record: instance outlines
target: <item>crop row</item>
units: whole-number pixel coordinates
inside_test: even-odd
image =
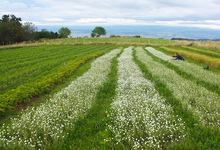
[[[105,51],[98,51],[100,52],[93,53],[88,55],[82,56],[74,60],[68,62],[65,66],[61,68],[56,72],[46,75],[38,79],[31,82],[28,82],[14,89],[8,90],[5,94],[1,95],[0,96],[1,101],[0,102],[0,115],[4,115],[10,112],[10,111],[15,108],[17,103],[20,103],[28,101],[34,96],[50,91],[52,89],[53,85],[60,83],[65,78],[71,75],[78,67],[79,66],[84,63],[88,60],[95,58],[107,52]]]
[[[13,149],[34,149],[49,148],[52,143],[62,144],[64,139],[74,127],[74,123],[79,117],[84,115],[91,106],[92,103],[96,97],[97,89],[106,81],[109,70],[110,72],[111,61],[120,51],[118,48],[105,55],[96,59],[91,65],[91,68],[83,75],[79,77],[71,83],[68,87],[63,89],[52,97],[49,101],[44,104],[29,111],[26,113],[25,111],[21,116],[19,120],[15,118],[11,120],[11,125],[3,125],[1,129],[0,136],[1,142],[1,147],[9,147]]]
[[[189,80],[183,77],[179,74],[166,66],[163,60],[167,60],[175,66],[182,65],[185,72],[191,73],[186,66],[196,67],[197,66],[184,61],[181,65],[179,61],[170,60],[170,57],[154,49],[149,47],[145,50],[141,47],[130,47],[125,49],[121,55],[121,50],[116,49],[98,58],[91,64],[91,68],[85,73],[70,83],[68,87],[61,90],[45,103],[39,106],[23,112],[20,117],[11,119],[10,124],[3,124],[0,130],[0,148],[17,149],[52,149],[51,146],[58,145],[61,149],[63,145],[69,148],[75,144],[82,145],[81,138],[76,139],[80,141],[73,141],[70,137],[76,133],[75,137],[82,133],[77,130],[83,130],[82,136],[88,136],[87,132],[100,135],[104,141],[99,141],[100,137],[94,136],[94,141],[90,139],[88,145],[96,146],[100,143],[104,146],[112,145],[116,147],[106,147],[106,149],[116,148],[121,146],[125,149],[167,149],[173,146],[184,145],[187,140],[191,140],[190,148],[199,143],[193,143],[194,138],[199,139],[189,132],[194,132],[196,127],[201,130],[195,133],[203,132],[199,135],[206,135],[207,137],[198,137],[202,139],[216,134],[202,133],[207,131],[214,132],[213,127],[219,130],[220,122],[220,106],[219,95],[199,85],[193,80]],[[108,112],[103,110],[98,112],[100,116],[99,117],[107,115],[111,121],[107,122],[107,127],[102,127],[96,123],[98,114],[93,113],[97,107],[103,107],[101,101],[108,101],[106,97],[110,98],[114,95],[110,110],[107,107]],[[115,72],[117,72],[117,83],[115,88],[112,87],[109,94],[107,88],[110,85],[104,83],[113,81],[109,77],[109,73],[112,72],[111,67],[116,67]],[[74,64],[86,56],[74,60],[69,64],[65,67],[74,68]],[[171,91],[168,97],[162,94],[167,90]],[[162,83],[162,91],[158,90],[158,83]],[[152,54],[162,59],[156,61]],[[186,118],[182,113],[193,115]],[[207,142],[212,149],[212,143],[217,141]],[[215,136],[208,139],[219,140]],[[197,120],[192,123],[186,119]],[[89,126],[93,126],[96,131],[93,131]],[[100,95],[108,95],[99,99]],[[100,90],[100,87],[105,87],[105,90]],[[153,75],[148,79],[147,74]],[[169,101],[169,97],[176,102]],[[107,134],[109,130],[114,134]],[[142,70],[146,67],[147,73]],[[213,80],[218,77],[213,75]],[[210,79],[210,84],[215,84]],[[84,145],[86,149],[91,149]],[[62,71],[67,70],[64,67]],[[90,137],[84,137],[85,140]],[[143,66],[138,63],[142,62]],[[116,73],[113,74],[115,79]],[[51,75],[48,80],[52,79]],[[202,79],[203,77],[197,76]],[[103,121],[104,119],[98,118]],[[89,120],[88,122],[83,120]],[[116,68],[117,61],[118,65]]]
[[[184,123],[181,118],[173,114],[172,107],[168,104],[165,103],[165,101],[154,88],[154,84],[150,81],[144,78],[142,73],[138,66],[134,63],[132,56],[132,47],[128,47],[130,48],[124,49],[124,53],[118,58],[119,63],[118,66],[118,82],[116,89],[116,93],[109,116],[112,120],[108,127],[115,135],[116,140],[118,145],[121,142],[129,146],[133,149],[147,149],[156,148],[160,149],[164,147],[167,143],[173,142],[177,142],[185,136],[184,129],[185,128]]]
[[[185,61],[175,61],[171,59],[171,57],[151,47],[148,47],[145,49],[157,57],[163,60],[167,61],[173,65],[178,67],[183,71],[197,78],[197,80],[202,80],[200,81],[206,82],[216,87],[219,87],[220,83],[220,75],[218,75],[209,71],[205,70],[201,67],[193,63],[192,63]]]
[[[141,48],[137,48],[136,50],[138,59],[145,64],[154,77],[156,77],[163,83],[173,92],[173,96],[182,103],[182,104],[184,108],[185,109],[193,114],[194,118],[200,122],[200,124],[205,125],[216,126],[220,126],[219,117],[220,119],[220,103],[219,99],[220,99],[218,94],[208,90],[202,86],[197,85],[194,81],[185,79],[175,72],[175,71],[168,68],[164,65],[158,62],[153,61],[151,57],[147,55],[145,51]],[[162,56],[163,58],[166,56]]]
[[[220,69],[220,59],[218,58],[214,58],[204,55],[194,53],[185,51],[183,50],[175,50],[170,48],[164,47],[160,47],[163,49],[169,52],[174,53],[178,52],[179,54],[191,59],[201,62],[202,62],[209,65],[216,67],[219,67]]]
[[[216,57],[220,57],[220,53],[218,52],[211,51],[209,50],[205,50],[193,47],[185,46],[180,46],[183,48],[188,50],[197,52],[211,56]]]
[[[28,47],[19,47],[15,49],[9,49],[1,50],[1,59],[0,64],[4,64],[11,68],[12,66],[12,68],[17,67],[12,65],[19,65],[20,63],[22,64],[24,63],[29,64],[30,61],[37,61],[40,59],[44,59],[49,57],[52,58],[57,56],[64,55],[64,56],[69,53],[79,53],[82,51],[88,51],[88,50],[100,48],[101,49],[105,48],[107,46],[101,46],[93,45],[89,46],[81,45],[76,45],[72,46],[46,46]]]
[[[162,45],[174,45],[179,43],[173,40],[160,39],[144,38],[123,37],[116,37],[114,38],[74,38],[49,40],[40,41],[30,44],[31,45],[35,44],[40,45],[44,44],[45,45],[59,45],[64,44],[62,45],[69,44],[121,44],[119,45],[128,44],[142,44],[147,45],[145,44]],[[23,43],[22,45],[24,45]]]
[[[13,58],[12,64],[8,64],[7,62],[2,63],[1,72],[0,74],[2,78],[0,79],[1,91],[0,93],[2,94],[8,90],[15,88],[20,85],[26,83],[30,80],[34,80],[40,76],[48,74],[52,71],[56,69],[58,70],[61,66],[65,66],[65,65],[68,61],[76,59],[77,57],[81,57],[84,55],[88,55],[106,48],[98,47],[91,46],[88,50],[88,46],[84,46],[84,49],[79,49],[78,50],[79,46],[70,46],[68,47],[64,47],[62,48],[60,47],[61,50],[57,50],[55,49],[54,51],[50,49],[44,51],[46,52],[41,52],[41,55],[37,55],[37,57],[31,55],[30,54],[28,59],[32,59],[28,61],[27,59],[22,57],[17,59]],[[35,54],[39,52],[31,49],[28,51],[35,51]],[[8,54],[14,55],[16,55],[9,51]],[[16,52],[18,51],[23,52],[22,48],[21,50],[14,51]],[[51,53],[52,54],[48,54],[48,51]]]

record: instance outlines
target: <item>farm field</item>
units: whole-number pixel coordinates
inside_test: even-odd
[[[213,59],[220,60],[218,50],[206,50],[196,47],[156,47],[128,46],[123,48],[115,45],[62,45],[60,46],[47,46],[27,47],[4,49],[0,49],[1,59],[1,77],[3,77],[1,83],[1,109],[2,115],[5,115],[13,109],[17,104],[28,100],[32,97],[41,93],[48,93],[51,88],[77,72],[77,68],[84,67],[88,60],[92,60],[89,69],[83,74],[71,81],[68,86],[63,88],[54,94],[44,103],[38,106],[30,108],[21,112],[18,116],[14,117],[9,121],[1,123],[0,132],[0,148],[3,149],[220,149],[220,75],[219,68],[212,61],[206,62],[199,62],[187,58],[187,54],[185,61],[172,60],[169,55],[175,51],[182,51],[207,56],[206,60]],[[202,66],[211,65],[210,70],[204,70]],[[25,95],[30,93],[30,97],[21,97],[23,90]],[[43,83],[37,84],[44,80],[46,87]],[[38,91],[33,91],[38,86]],[[13,97],[14,101],[10,101]]]
[[[70,45],[68,46],[47,46],[25,47],[9,48],[0,50],[0,62],[1,68],[0,77],[1,75],[0,84],[0,96],[1,100],[0,105],[0,114],[3,115],[12,109],[13,109],[14,104],[29,101],[33,96],[49,92],[52,87],[61,82],[67,77],[71,75],[77,68],[88,60],[93,59],[108,52],[117,46],[107,46],[103,45],[101,46],[93,45],[89,46],[83,45]]]
[[[171,40],[162,39],[144,38],[125,37],[117,37],[113,38],[75,38],[57,39],[42,39],[38,41],[29,41],[22,43],[15,43],[12,45],[5,45],[5,47],[10,47],[25,46],[30,45],[28,46],[39,45],[68,45],[85,44],[89,45],[94,44],[107,44],[126,45],[146,45],[163,46],[172,45],[172,46],[176,45],[180,45],[180,42],[179,42]],[[188,44],[188,42],[181,42],[184,45]]]

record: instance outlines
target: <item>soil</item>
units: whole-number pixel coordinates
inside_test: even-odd
[[[16,106],[14,110],[13,109],[13,114],[15,114],[21,111],[26,109],[28,107],[33,105],[34,104],[38,103],[39,101],[40,96],[38,96],[40,95],[36,96],[30,99],[31,100],[27,102],[19,103],[17,104],[17,108]],[[5,118],[6,117],[1,117],[0,115],[0,121],[4,120]]]

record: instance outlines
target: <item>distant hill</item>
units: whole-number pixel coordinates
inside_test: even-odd
[[[137,26],[133,25],[116,25],[112,26],[101,26],[105,28],[107,32],[107,36],[113,35],[128,36],[133,36],[138,35],[142,37],[159,38],[169,39],[176,38],[181,38],[198,40],[202,39],[207,40],[216,40],[220,39],[220,30],[214,29],[203,28],[189,27],[181,27],[161,26],[156,26],[150,25],[152,26],[142,25]],[[72,33],[71,36],[74,37],[82,37],[86,36],[90,37],[91,31],[96,27],[94,26],[63,26],[70,28]],[[39,31],[40,30],[45,28],[49,31],[57,32],[62,26],[38,26]]]
[[[180,38],[173,38],[170,40],[182,40],[195,41],[195,40],[198,41],[220,41],[220,39],[194,39]]]

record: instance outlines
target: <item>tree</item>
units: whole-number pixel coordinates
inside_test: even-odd
[[[58,38],[59,34],[56,32],[51,31],[51,39],[55,39]]]
[[[16,16],[12,14],[13,15],[3,15],[1,20],[0,18],[0,24],[5,23],[11,22],[15,22],[21,25],[20,21],[22,21],[21,18],[17,18]]]
[[[17,42],[21,42],[23,39],[22,34],[23,36],[24,30],[22,27],[22,24],[20,22],[22,21],[21,18],[17,18],[16,16],[12,15],[3,15],[1,20],[0,18],[0,44],[11,44]]]
[[[24,40],[34,40],[36,37],[36,33],[37,27],[35,27],[35,25],[31,22],[28,22],[24,23],[23,30],[24,28],[24,35],[23,33]]]
[[[96,28],[92,31],[91,36],[92,37],[100,37],[102,35],[106,35],[107,34],[105,29],[102,27],[94,27]]]
[[[59,37],[62,38],[66,38],[71,34],[71,30],[70,29],[66,27],[62,27],[58,32],[59,33]]]
[[[38,39],[45,38],[50,39],[51,38],[51,34],[48,30],[47,32],[47,29],[43,29],[39,32],[38,33],[37,39],[38,37]]]

